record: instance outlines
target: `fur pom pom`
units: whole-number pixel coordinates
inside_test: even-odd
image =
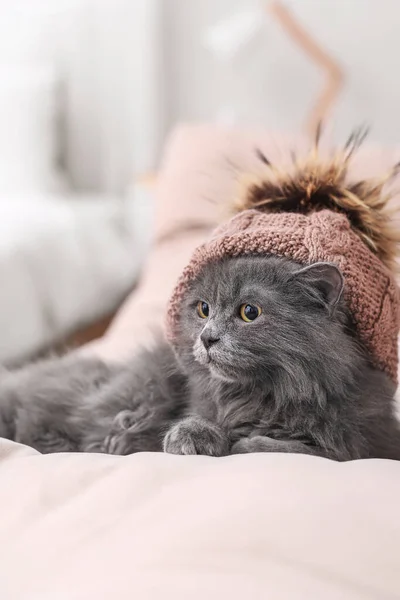
[[[396,262],[400,241],[400,227],[393,222],[394,212],[387,206],[391,196],[384,192],[384,186],[398,173],[400,165],[395,165],[391,171],[381,179],[367,179],[354,182],[348,182],[348,168],[350,160],[365,138],[366,131],[360,129],[351,135],[344,148],[328,160],[320,155],[318,148],[318,133],[315,147],[302,162],[293,156],[293,169],[284,170],[276,167],[259,151],[258,155],[267,168],[264,176],[245,182],[244,193],[235,205],[235,211],[239,212],[248,209],[255,209],[266,212],[295,212],[305,214],[325,209],[345,213],[353,229],[370,249],[374,253],[380,258],[385,265],[393,271],[398,270]]]

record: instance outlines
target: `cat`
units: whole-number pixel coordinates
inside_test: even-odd
[[[0,435],[29,445],[44,453],[61,451],[96,452],[124,455],[140,451],[149,451],[216,456],[254,452],[285,452],[315,455],[341,461],[372,457],[400,459],[400,431],[395,415],[395,385],[386,374],[372,366],[368,353],[358,340],[343,294],[343,276],[334,264],[322,263],[305,266],[295,261],[269,255],[229,258],[205,265],[182,301],[178,336],[173,348],[161,335],[153,349],[143,350],[125,365],[111,366],[96,360],[70,355],[30,365],[20,370],[3,372],[0,378]]]

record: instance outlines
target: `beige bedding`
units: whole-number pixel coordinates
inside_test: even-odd
[[[316,457],[272,454],[235,456],[221,459],[148,454],[119,457],[95,455],[39,455],[33,450],[0,440],[0,600],[138,600],[291,599],[346,600],[371,599],[382,600],[400,598],[400,463],[374,460],[340,464]],[[206,235],[219,216],[221,203],[236,191],[234,163],[241,169],[255,168],[253,149],[256,144],[278,158],[282,148],[260,133],[224,131],[206,127],[181,127],[171,139],[159,180],[157,243],[150,257],[141,286],[129,300],[106,337],[86,350],[114,360],[123,359],[148,338],[148,328],[161,324],[165,301],[178,273],[195,245]],[[398,159],[394,151],[368,150],[369,164],[361,160],[360,167],[371,169]]]
[[[331,600],[400,598],[400,466],[395,462],[374,460],[340,464],[318,458],[295,455],[244,455],[220,459],[152,454],[118,457],[94,455],[41,455],[13,444],[0,445],[0,541],[0,597],[4,600],[149,600],[210,600],[219,599],[242,600]]]

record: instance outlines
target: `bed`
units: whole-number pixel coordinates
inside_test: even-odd
[[[260,454],[227,457],[220,459],[142,453],[126,457],[68,454],[42,456],[31,449],[3,440],[0,444],[0,590],[2,600],[159,599],[209,599],[338,600],[394,600],[400,597],[400,462],[377,460],[337,463],[321,458],[298,455]],[[217,129],[207,126],[180,126],[169,141],[158,179],[156,199],[156,242],[148,258],[142,280],[123,307],[105,337],[80,351],[109,360],[123,360],[151,339],[151,331],[162,324],[165,303],[176,277],[193,249],[223,215],[224,202],[236,192],[237,171],[258,168],[254,160],[254,146],[259,146],[272,159],[303,141],[282,139],[275,146],[269,133]],[[394,161],[397,149],[367,148],[355,167],[370,172]]]

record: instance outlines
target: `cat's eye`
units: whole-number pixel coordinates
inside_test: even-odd
[[[197,305],[197,312],[199,316],[203,319],[204,319],[208,318],[209,314],[209,306],[206,302],[202,301],[199,301]]]
[[[241,305],[239,313],[242,320],[248,323],[252,322],[259,317],[262,311],[260,307],[257,305],[248,304],[244,304],[242,305]]]

